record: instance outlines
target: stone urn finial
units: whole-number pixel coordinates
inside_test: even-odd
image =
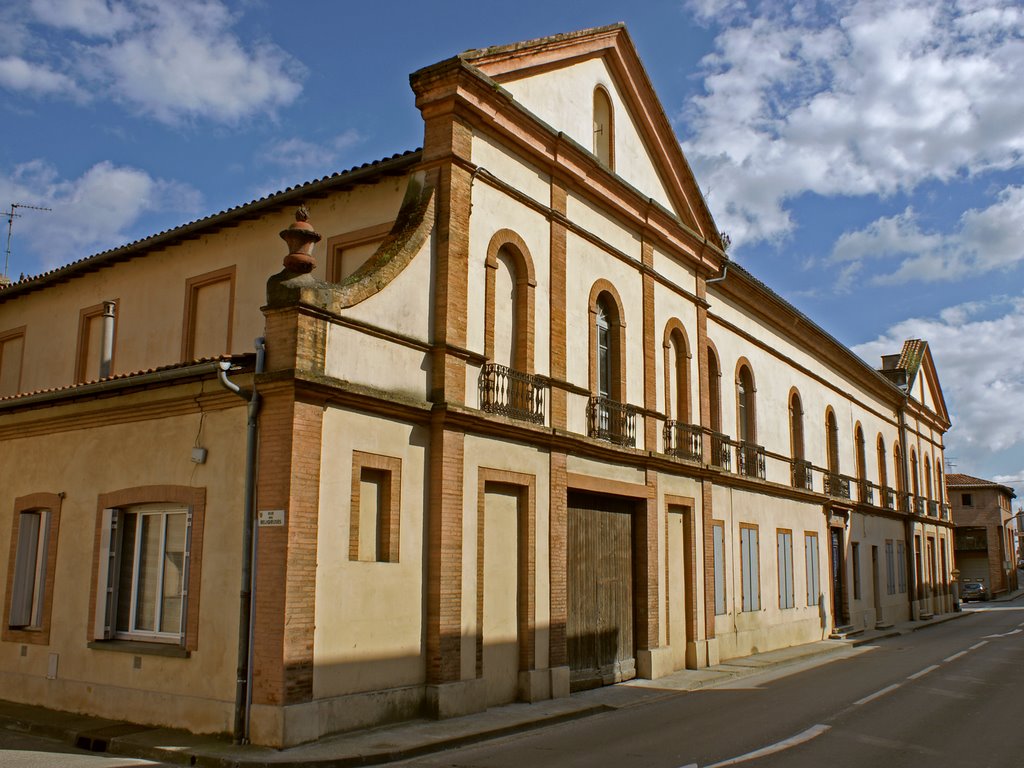
[[[321,235],[315,231],[312,225],[308,223],[309,213],[304,205],[295,212],[295,222],[280,232],[280,236],[288,246],[289,252],[283,261],[284,266],[288,271],[301,274],[307,274],[315,268],[316,262],[312,252],[314,244],[321,240]]]

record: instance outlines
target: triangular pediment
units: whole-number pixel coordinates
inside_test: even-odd
[[[907,372],[908,390],[911,396],[923,406],[937,415],[945,422],[949,423],[949,416],[932,354],[926,341],[908,339],[901,354],[901,363]]]
[[[597,87],[607,91],[613,106],[614,145],[610,168],[623,180],[676,215],[685,225],[719,246],[719,233],[676,137],[624,26],[618,24],[521,43],[465,52],[458,57],[501,85],[521,106],[589,151],[594,147],[593,97]]]

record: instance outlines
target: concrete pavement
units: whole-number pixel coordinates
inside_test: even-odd
[[[963,612],[940,615],[927,620],[898,624],[884,630],[872,630],[843,640],[828,640],[757,654],[699,670],[682,670],[657,680],[636,680],[537,704],[512,704],[465,717],[442,720],[421,720],[327,737],[313,743],[283,750],[234,745],[226,738],[144,726],[0,701],[0,727],[60,739],[93,751],[177,764],[229,768],[283,767],[316,764],[322,766],[355,766],[387,763],[625,707],[635,706],[681,692],[722,685],[737,679],[774,670],[811,665],[850,654],[852,648],[971,615]],[[1024,594],[1024,590],[994,598],[994,602],[1013,600]]]

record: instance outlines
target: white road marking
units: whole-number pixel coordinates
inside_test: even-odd
[[[902,684],[896,683],[879,690],[853,703],[853,706],[860,706],[876,699],[890,692],[899,688]]]
[[[938,668],[938,665],[931,665],[911,675],[906,679],[911,680],[915,680],[926,675],[932,671]]]
[[[961,651],[944,659],[944,662],[950,662],[967,654],[969,651]]]
[[[986,640],[982,640],[982,641],[973,645],[968,649],[970,650],[976,650],[987,644],[989,642]]]
[[[721,768],[760,758],[768,755],[777,753],[809,741],[830,730],[831,726],[821,724],[817,724],[801,733],[780,742],[746,754],[705,767],[708,768]]]
[[[994,634],[986,636],[984,637],[988,638],[998,638],[1011,636],[1020,633],[1024,630],[1018,628],[1006,633],[998,634]]]

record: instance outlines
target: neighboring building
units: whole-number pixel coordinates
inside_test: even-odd
[[[981,579],[993,595],[1016,589],[1018,584],[1016,551],[1017,525],[1013,523],[1012,500],[1017,496],[1012,488],[998,483],[958,473],[950,473],[945,477],[955,530],[955,543],[954,550],[955,566],[960,572],[960,581]]]
[[[951,609],[952,530],[942,492],[943,436],[950,425],[928,344],[914,339],[876,371],[726,256],[723,242],[624,27],[618,25],[509,46],[471,51],[414,73],[410,81],[424,121],[424,148],[315,181],[0,289],[0,573],[5,573],[0,689],[11,700],[203,731],[249,731],[257,744],[290,745],[328,733],[428,713],[442,718],[516,700],[536,701],[635,676],[649,677]],[[251,667],[247,665],[249,551],[255,551]],[[324,236],[315,266],[305,254],[316,228]],[[248,546],[250,512],[259,514],[255,547]],[[279,272],[282,228],[292,251]],[[310,221],[288,223],[300,202]],[[251,351],[255,337],[265,338],[266,358]]]

